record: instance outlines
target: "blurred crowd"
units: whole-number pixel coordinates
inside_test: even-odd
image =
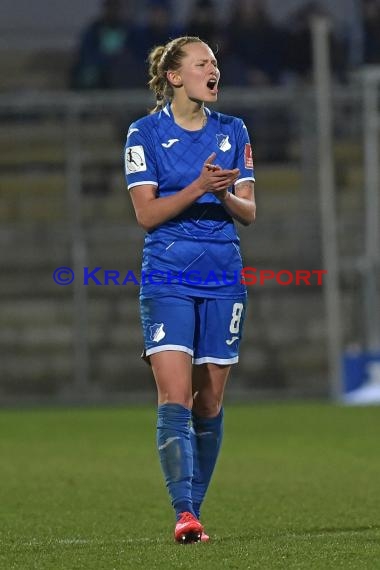
[[[207,41],[217,54],[222,76],[223,85],[244,86],[257,86],[276,85],[309,81],[312,71],[311,19],[317,15],[324,15],[332,21],[330,36],[333,72],[337,81],[345,81],[354,63],[380,63],[380,0],[358,0],[360,24],[362,31],[361,54],[352,54],[355,49],[351,29],[337,31],[325,2],[316,0],[303,2],[280,24],[274,20],[268,8],[268,0],[234,0],[230,5],[230,9],[221,18],[221,7],[225,3],[212,0],[193,0],[184,20],[178,17],[173,0],[142,0],[137,4],[143,9],[137,9],[135,0],[102,0],[99,16],[82,31],[71,70],[70,83],[73,89],[116,89],[145,87],[147,80],[146,56],[153,46],[165,43],[171,38],[181,35],[196,35]]]

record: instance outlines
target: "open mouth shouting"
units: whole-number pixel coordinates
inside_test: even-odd
[[[211,78],[207,83],[207,87],[210,92],[214,95],[217,95],[218,91],[218,80],[215,78]]]

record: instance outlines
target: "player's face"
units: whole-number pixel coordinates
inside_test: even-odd
[[[211,102],[216,101],[218,92],[218,85],[220,74],[215,56],[211,49],[204,43],[197,42],[185,45],[183,49],[186,54],[182,61],[182,65],[177,72],[180,78],[183,87],[188,97],[192,100],[207,102]]]

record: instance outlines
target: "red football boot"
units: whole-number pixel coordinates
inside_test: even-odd
[[[201,523],[197,520],[195,516],[189,512],[183,512],[180,517],[176,524],[175,529],[174,535],[177,542],[184,544],[189,543],[200,542],[202,535],[203,531],[203,527]]]

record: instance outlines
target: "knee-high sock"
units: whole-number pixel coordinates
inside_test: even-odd
[[[158,407],[157,436],[157,443],[161,466],[163,471],[167,487],[171,498],[172,504],[176,511],[177,518],[179,517],[179,513],[187,511],[194,514],[192,503],[192,491],[193,457],[190,439],[191,411],[179,404],[163,404]]]
[[[191,441],[193,449],[193,470],[192,493],[193,506],[195,514],[199,519],[201,505],[203,501],[213,473],[221,445],[223,434],[223,408],[215,418],[205,418],[192,414],[192,420]]]

